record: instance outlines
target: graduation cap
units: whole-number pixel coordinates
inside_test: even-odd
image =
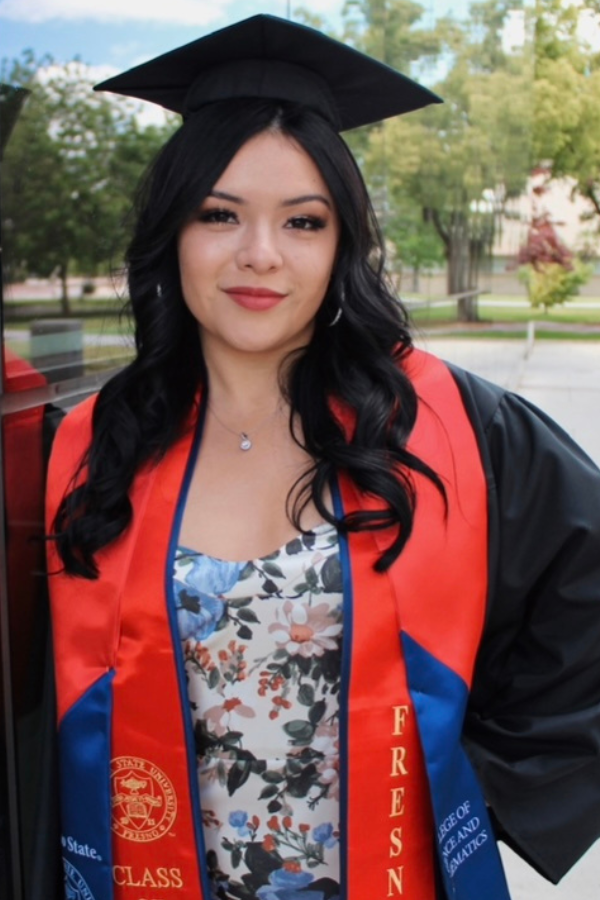
[[[324,114],[340,132],[443,101],[437,95],[390,67],[309,27],[262,13],[215,32],[135,67],[96,86],[94,90],[105,90],[149,101],[187,116],[208,103],[234,97],[262,97],[303,103]]]

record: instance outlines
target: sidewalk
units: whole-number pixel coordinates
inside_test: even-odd
[[[528,357],[525,356],[526,344],[518,340],[427,339],[418,340],[419,345],[452,362],[519,393],[551,415],[578,441],[596,462],[600,465],[600,342],[537,341]],[[513,900],[600,900],[600,843],[598,841],[557,887],[544,880],[507,848],[501,848]]]
[[[600,466],[600,342],[538,340],[534,343],[531,353],[526,355],[526,342],[516,339],[463,339],[426,337],[418,339],[418,344],[443,358],[520,394],[547,412],[572,435],[595,461]]]

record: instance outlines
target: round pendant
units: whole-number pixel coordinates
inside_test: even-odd
[[[240,449],[244,451],[249,451],[252,447],[252,443],[250,439],[246,433],[241,433]]]

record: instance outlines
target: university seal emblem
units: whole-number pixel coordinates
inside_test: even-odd
[[[79,872],[73,865],[63,858],[65,885],[65,896],[66,900],[95,900],[91,892],[85,881]]]
[[[161,769],[145,759],[134,757],[116,757],[111,762],[112,813],[112,830],[122,837],[135,842],[150,842],[161,838],[169,832],[176,818],[177,804],[175,792],[170,781]]]

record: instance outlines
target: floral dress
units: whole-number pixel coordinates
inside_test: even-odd
[[[185,664],[198,763],[198,774],[208,868],[213,898],[244,900],[339,900],[339,694],[341,673],[342,591],[339,547],[335,527],[325,524],[289,542],[271,555],[243,563],[218,560],[180,546],[175,556],[174,595]]]

